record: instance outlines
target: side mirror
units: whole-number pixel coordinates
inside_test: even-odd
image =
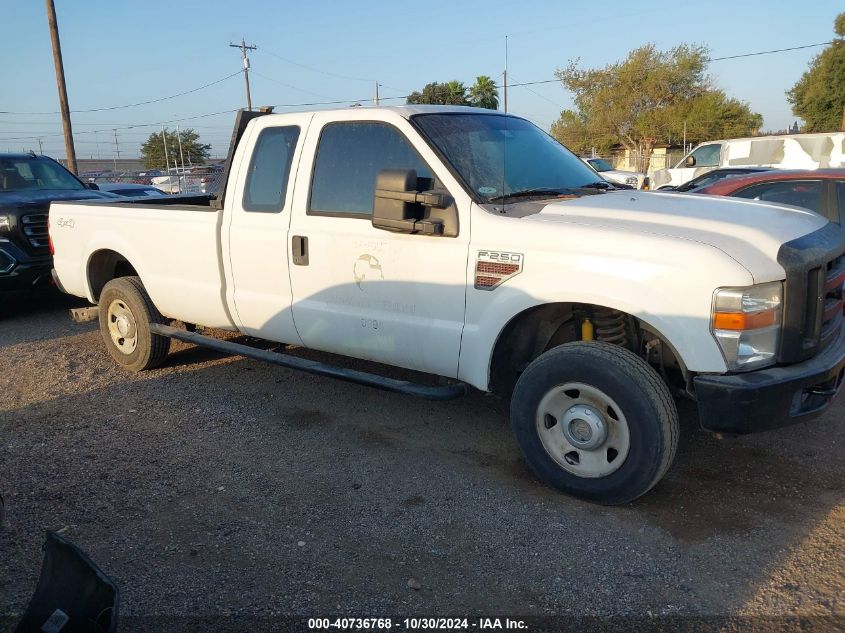
[[[685,162],[685,166],[689,168],[690,167],[694,167],[696,164],[696,160],[694,156],[691,155],[686,157]]]
[[[372,225],[377,229],[415,234],[453,236],[457,235],[457,213],[451,196],[441,191],[418,191],[418,178],[415,170],[383,170],[377,174],[373,206]]]
[[[99,186],[94,182],[86,182],[88,183],[84,183],[85,188],[92,190],[99,190]]]

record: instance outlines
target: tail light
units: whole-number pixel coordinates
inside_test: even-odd
[[[55,255],[55,250],[54,246],[50,232],[50,226],[49,217],[48,219],[47,227],[48,231],[48,241],[49,251],[51,255]]]

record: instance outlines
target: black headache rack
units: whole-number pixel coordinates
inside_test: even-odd
[[[222,175],[223,180],[222,185],[216,195],[211,201],[211,206],[216,209],[222,209],[235,152],[249,122],[256,118],[273,113],[270,109],[260,111],[242,110],[238,111],[232,136],[230,142],[227,157]]]
[[[783,364],[796,363],[812,358],[834,341],[843,325],[843,285],[845,279],[845,232],[838,225],[830,223],[820,229],[782,245],[778,253],[777,260],[784,268],[786,275],[784,291],[783,324],[778,362]]]

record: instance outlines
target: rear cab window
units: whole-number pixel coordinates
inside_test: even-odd
[[[280,212],[284,208],[292,161],[300,131],[298,126],[267,127],[259,133],[249,165],[243,199],[243,207],[245,211],[272,213]]]

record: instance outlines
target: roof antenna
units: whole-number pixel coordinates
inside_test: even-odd
[[[508,82],[507,74],[508,72],[508,35],[505,35],[505,69],[503,75],[503,98],[504,112],[507,113],[508,111],[508,98],[507,94]]]
[[[504,121],[505,127],[503,134],[502,152],[503,158],[502,181],[501,195],[503,196],[502,204],[504,209],[507,202],[507,194],[505,190],[506,184],[506,152],[508,140],[508,119],[506,116]],[[505,34],[505,69],[503,74],[504,100],[504,112],[507,113],[508,106],[507,101],[507,78],[508,56],[508,36]]]

